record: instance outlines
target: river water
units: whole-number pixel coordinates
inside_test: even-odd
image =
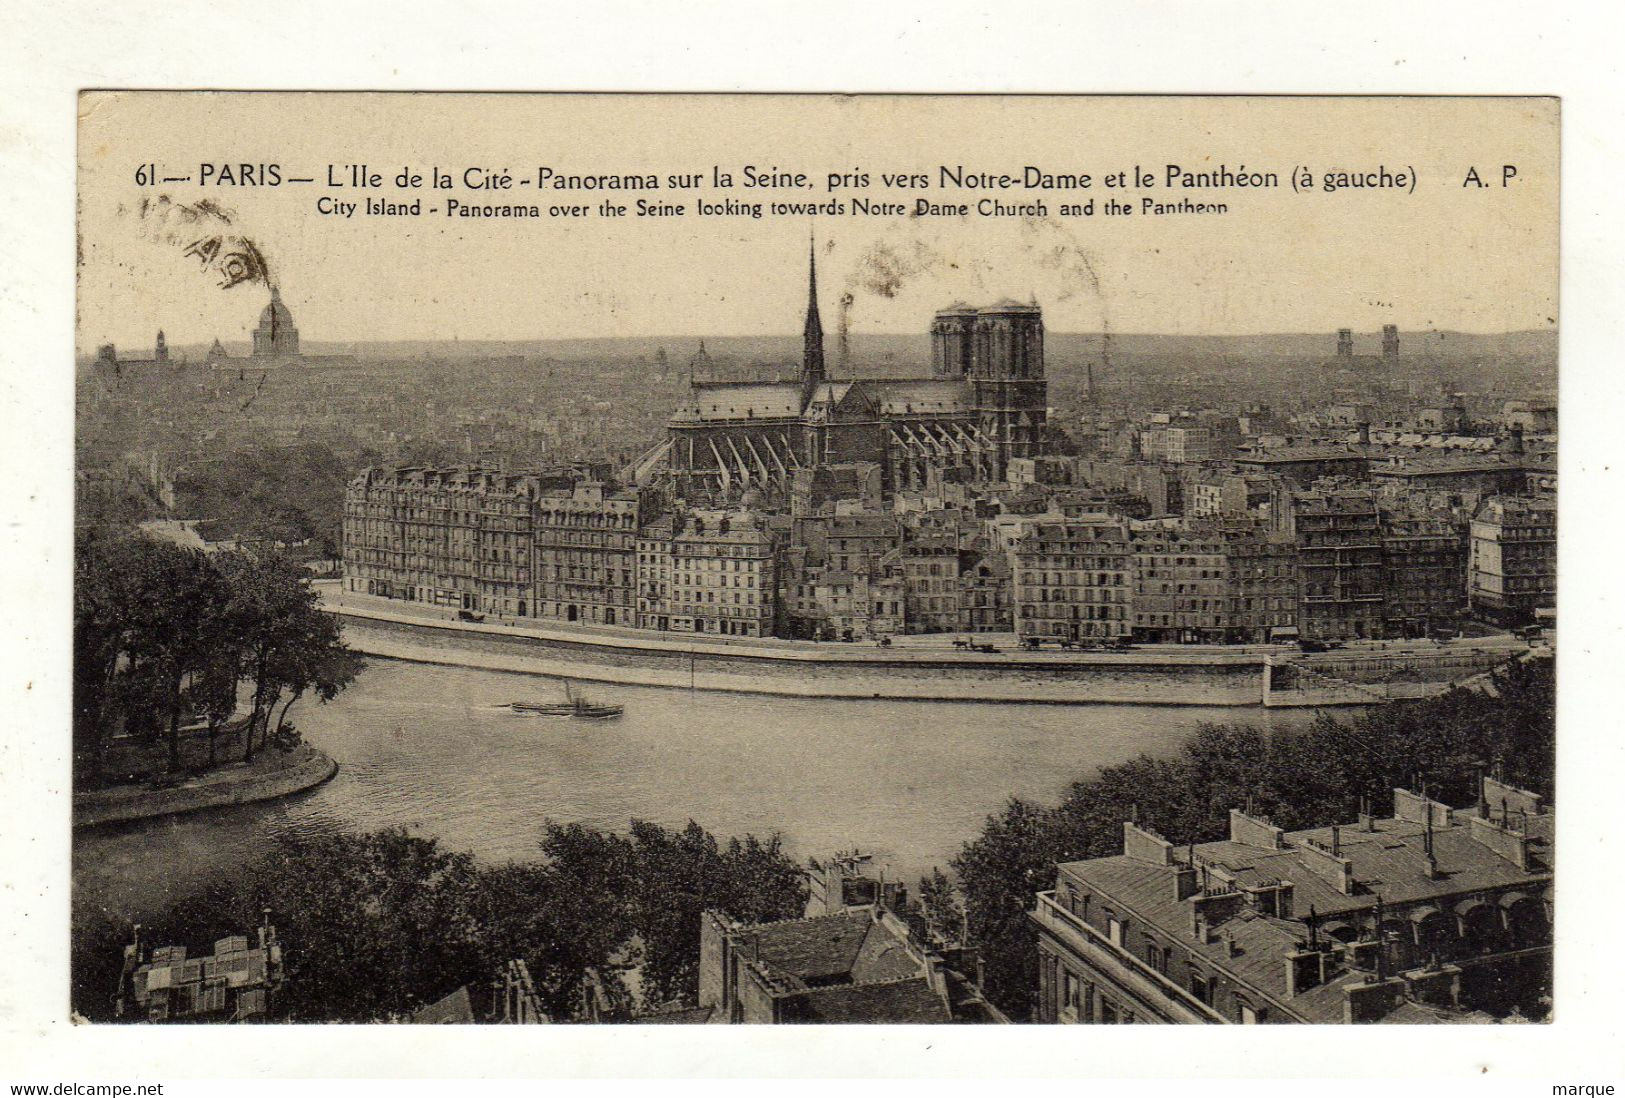
[[[302,700],[291,716],[307,739],[340,762],[339,775],[314,791],[277,802],[81,832],[74,840],[75,919],[138,919],[183,898],[207,877],[253,859],[274,832],[402,826],[490,860],[531,857],[545,819],[622,830],[633,816],[679,827],[692,818],[719,837],[779,831],[797,859],[859,846],[909,882],[948,860],[1011,795],[1054,804],[1070,782],[1138,754],[1167,755],[1202,722],[1253,722],[1276,728],[1307,722],[1308,711],[1115,705],[1080,706],[806,699],[597,684],[585,688],[591,698],[625,705],[621,720],[596,722],[518,716],[501,707],[510,700],[560,700],[557,681],[537,676],[373,659],[350,689],[328,706]]]

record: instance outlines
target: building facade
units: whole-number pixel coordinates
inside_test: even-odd
[[[1155,643],[1223,642],[1229,631],[1229,575],[1225,541],[1218,531],[1208,528],[1187,529],[1172,523],[1131,524],[1130,539],[1133,555],[1132,633],[1134,639]]]
[[[654,628],[729,636],[764,637],[775,633],[778,591],[776,542],[762,515],[751,510],[683,509],[647,529],[639,543],[639,564],[650,571],[639,576],[638,585],[647,606],[641,611]]]
[[[1013,610],[1018,637],[1053,638],[1107,642],[1130,635],[1133,625],[1132,611],[1134,560],[1126,521],[1103,516],[1076,520],[1034,523],[1016,540],[1013,552]]]
[[[905,590],[905,613],[903,631],[910,633],[936,633],[957,631],[961,624],[961,596],[959,539],[955,531],[916,531],[906,538],[900,550],[900,561]]]
[[[615,490],[572,471],[548,473],[510,473],[478,468],[450,469],[404,467],[363,471],[347,488],[343,529],[344,584],[346,591],[483,614],[611,625],[635,625],[637,545],[644,496],[636,490]]]
[[[1383,512],[1383,541],[1386,635],[1395,638],[1418,637],[1458,628],[1467,609],[1467,539],[1465,525],[1447,512],[1434,511],[1419,513],[1405,507]]]
[[[186,946],[152,947],[142,940],[138,925],[134,942],[126,946],[116,1002],[116,1014],[155,1023],[240,1023],[264,1020],[285,981],[283,949],[269,920],[257,929],[253,941],[246,935],[234,935],[215,941],[211,955],[189,957]]]
[[[979,554],[960,575],[960,609],[959,630],[964,633],[1009,632],[1013,630],[1011,569],[1008,554],[986,552]]]
[[[353,480],[347,488],[343,529],[345,589],[351,592],[481,613],[528,617],[534,604],[533,577],[535,502],[542,489],[542,478],[477,469],[439,469],[404,467],[390,470],[370,468]]]
[[[1255,527],[1222,530],[1226,548],[1228,615],[1228,639],[1243,643],[1268,643],[1297,633],[1299,604],[1298,557],[1296,544],[1291,537]]]
[[[535,589],[532,603],[534,616],[605,625],[626,626],[636,625],[637,547],[643,500],[637,489],[615,490],[600,482],[579,481],[568,486],[544,487],[534,502]]]
[[[1291,523],[1297,546],[1300,599],[1298,626],[1305,638],[1328,640],[1375,638],[1384,636],[1386,618],[1382,529],[1375,495],[1366,489],[1352,488],[1294,494],[1290,499]]]
[[[672,515],[664,515],[656,518],[639,532],[637,543],[637,626],[644,629],[667,630],[672,629],[674,564],[672,553],[672,536],[675,523]]]
[[[1483,501],[1470,523],[1469,593],[1473,610],[1505,624],[1525,624],[1535,619],[1537,611],[1556,608],[1556,502],[1548,497],[1493,497]]]

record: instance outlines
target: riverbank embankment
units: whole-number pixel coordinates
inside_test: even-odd
[[[1148,646],[1127,651],[1030,650],[1003,645],[991,653],[952,648],[946,638],[904,638],[892,647],[754,638],[714,638],[601,627],[558,626],[526,621],[461,621],[433,609],[324,592],[324,607],[340,616],[348,643],[363,654],[406,661],[632,685],[795,697],[1059,704],[1312,707],[1362,705],[1435,692],[1510,655],[1495,642],[1490,647],[1418,648],[1401,644],[1315,657],[1265,647]]]
[[[130,784],[73,794],[73,826],[77,828],[163,817],[250,803],[284,797],[316,787],[336,775],[339,765],[323,752],[303,744],[288,753],[272,747],[261,752],[252,762],[232,764],[185,780],[173,786],[155,788],[150,784]]]
[[[662,637],[642,638],[560,635],[548,630],[430,620],[371,607],[328,606],[341,617],[346,642],[360,652],[382,658],[619,684],[809,698],[912,700],[1019,703],[1253,706],[1260,704],[1262,658],[1238,653],[1205,660],[1138,657],[1133,653],[1071,654],[984,653],[820,646],[824,651],[758,646],[688,645]]]

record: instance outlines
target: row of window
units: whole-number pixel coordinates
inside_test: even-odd
[[[1092,588],[1035,588],[1022,585],[1016,591],[1016,602],[1057,603],[1064,604],[1127,603],[1128,590]]]
[[[1094,573],[1092,584],[1090,573],[1071,571],[1050,571],[1020,567],[1016,574],[1018,584],[1027,585],[1121,587],[1127,584],[1127,574],[1122,572],[1104,573]]]
[[[1045,608],[1023,603],[1020,616],[1024,619],[1075,620],[1094,620],[1127,621],[1126,607],[1118,606],[1109,606],[1071,605],[1071,615],[1046,614],[1039,611]]]

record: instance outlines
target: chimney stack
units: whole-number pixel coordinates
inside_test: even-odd
[[[1263,849],[1278,850],[1285,848],[1284,831],[1264,818],[1258,818],[1238,809],[1231,809],[1229,813],[1231,842]]]
[[[1182,901],[1199,892],[1198,879],[1198,872],[1195,866],[1190,864],[1176,866],[1175,877],[1175,899]]]

